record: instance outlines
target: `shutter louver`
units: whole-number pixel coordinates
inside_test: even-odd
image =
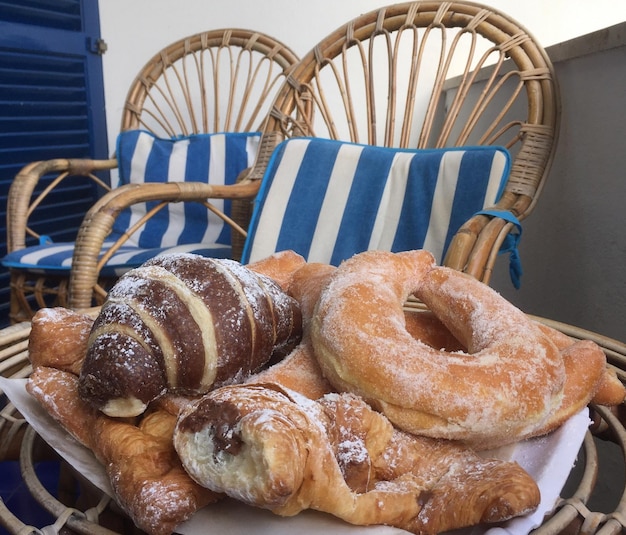
[[[97,94],[98,101],[94,102],[94,93],[102,93],[100,58],[88,52],[87,39],[99,36],[99,26],[91,34],[83,26],[83,20],[98,20],[97,0],[57,0],[53,3],[42,0],[0,0],[0,222],[0,256],[6,255],[6,209],[9,187],[14,177],[22,167],[30,162],[55,158],[106,158],[106,147],[98,148],[94,142],[94,128],[105,129],[103,97]],[[85,213],[99,194],[91,182],[70,178],[47,199],[45,206],[40,207],[31,221],[33,227],[57,241],[73,239]],[[5,324],[8,311],[8,273],[4,270],[0,275],[0,324]],[[50,183],[44,179],[37,189],[35,195]],[[96,12],[87,18],[83,12],[86,8]],[[100,86],[89,90],[96,69],[95,84]]]
[[[0,1],[0,20],[8,22],[18,23],[73,31],[82,31],[81,14],[81,0],[56,0],[52,3],[48,0],[18,0],[16,1]]]

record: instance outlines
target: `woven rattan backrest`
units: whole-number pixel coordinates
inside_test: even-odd
[[[261,129],[271,103],[286,74],[298,60],[295,54],[280,42],[262,33],[240,29],[223,29],[204,32],[180,40],[163,49],[149,61],[135,79],[129,90],[123,113],[121,130],[146,129],[162,137],[200,133],[253,131]]]
[[[323,40],[303,58],[275,100],[267,130],[281,132],[283,136],[310,135],[384,146],[421,148],[492,144],[506,146],[514,156],[511,177],[501,204],[521,218],[529,211],[545,176],[554,151],[558,120],[558,98],[553,68],[546,54],[529,33],[505,15],[487,7],[474,3],[424,1],[398,4],[365,14],[344,25]]]

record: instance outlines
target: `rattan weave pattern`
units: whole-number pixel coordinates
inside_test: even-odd
[[[560,99],[557,79],[550,59],[531,33],[505,14],[484,4],[462,1],[423,1],[392,4],[362,15],[338,28],[321,41],[301,59],[275,98],[265,132],[280,132],[284,138],[304,135],[392,147],[431,148],[470,145],[503,145],[513,153],[512,170],[503,195],[497,204],[497,209],[508,211],[521,220],[532,212],[548,174],[558,140],[560,116]],[[456,234],[443,263],[489,283],[498,250],[513,226],[502,219],[477,215],[466,222]]]

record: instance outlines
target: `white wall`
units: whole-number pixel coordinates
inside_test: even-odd
[[[231,27],[253,29],[265,32],[282,41],[302,57],[319,41],[337,27],[360,14],[395,2],[380,0],[317,0],[313,3],[297,0],[154,0],[100,0],[101,32],[108,46],[103,62],[109,145],[111,153],[119,128],[123,104],[128,87],[144,63],[161,48],[181,38],[204,30]],[[626,3],[622,0],[595,0],[591,10],[588,0],[491,0],[485,3],[509,14],[528,29],[546,46],[626,20]]]
[[[626,250],[624,201],[626,197],[626,138],[623,133],[626,95],[626,39],[622,39],[622,45],[554,63],[560,84],[563,109],[560,134],[553,166],[535,210],[524,223],[520,250],[524,272],[521,289],[514,290],[508,279],[506,258],[499,257],[491,285],[525,312],[560,320],[626,342]],[[624,31],[626,24],[621,24],[616,34]]]

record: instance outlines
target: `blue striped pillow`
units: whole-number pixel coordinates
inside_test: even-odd
[[[460,226],[476,212],[495,203],[501,194],[509,172],[510,156],[506,148],[490,146],[411,150],[362,145],[326,139],[294,138],[282,143],[275,151],[258,194],[242,261],[252,262],[280,250],[292,249],[311,261],[337,264],[356,253],[373,249],[396,251],[424,248],[430,250],[440,262],[452,238]]]
[[[117,142],[117,156],[119,167],[119,185],[134,183],[195,181],[221,185],[234,183],[241,172],[252,165],[255,159],[260,137],[259,132],[199,134],[171,139],[161,139],[146,131],[135,130],[120,133]],[[142,248],[165,247],[191,243],[216,243],[230,245],[230,227],[199,203],[173,203],[163,209],[145,225],[143,230],[132,237],[128,242]],[[116,221],[113,228],[114,235],[122,234],[157,203],[144,203],[135,206],[121,214]],[[230,201],[217,199],[210,202],[229,216],[230,210]]]
[[[233,184],[241,172],[254,163],[261,133],[236,133],[202,134],[172,139],[160,139],[145,131],[136,130],[121,133],[118,138],[117,155],[119,166],[119,179],[112,187],[130,183],[174,181],[202,181],[214,184]],[[105,276],[118,276],[159,254],[167,252],[190,252],[212,257],[227,258],[231,256],[230,227],[199,203],[174,203],[163,209],[147,223],[143,230],[129,239],[106,263],[101,274]],[[12,252],[1,260],[5,267],[23,269],[38,273],[62,273],[71,270],[74,248],[74,242],[53,243],[44,235],[39,245]],[[155,203],[147,203],[134,206],[121,214],[114,224],[113,231],[104,245],[101,255],[136,221]],[[216,199],[212,203],[229,214],[229,203]]]
[[[160,254],[167,253],[192,253],[214,258],[231,258],[231,247],[218,244],[202,244],[194,243],[171,247],[157,248],[142,248],[124,245],[115,252],[102,269],[100,275],[106,277],[119,277],[131,269],[139,266],[148,260]],[[5,256],[2,260],[2,265],[9,268],[26,269],[32,273],[66,274],[71,269],[75,245],[74,242],[51,242],[18,250]],[[115,243],[107,240],[103,245],[99,258]],[[45,236],[42,242],[46,241]]]

